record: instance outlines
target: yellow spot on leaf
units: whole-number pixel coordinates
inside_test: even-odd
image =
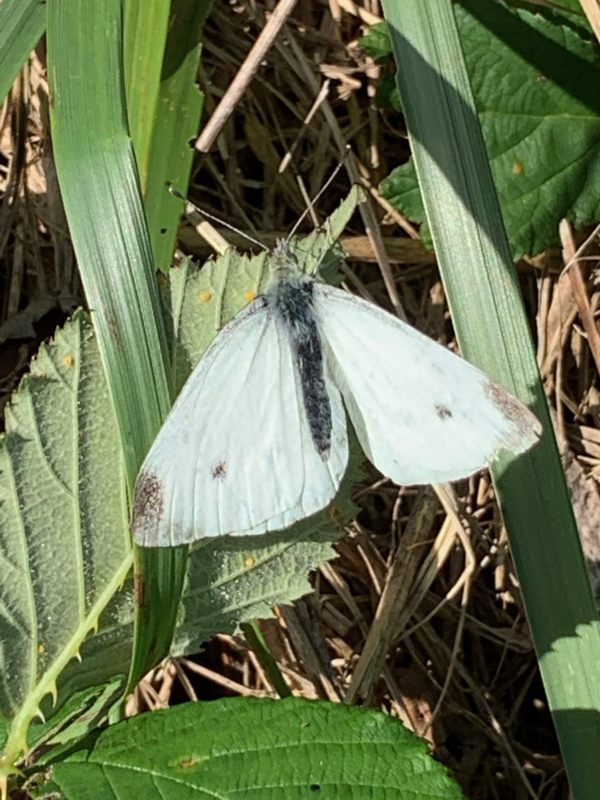
[[[256,562],[255,558],[252,556],[246,556],[244,559],[244,567],[248,569],[249,569],[254,566]]]
[[[250,302],[255,299],[256,295],[256,293],[250,290],[244,293],[244,295],[245,300],[249,303]]]
[[[179,759],[176,763],[179,767],[187,769],[196,765],[199,763],[199,758],[191,756],[193,757],[187,757]]]
[[[515,162],[513,165],[512,169],[513,173],[519,175],[523,173],[524,169],[524,168],[523,164],[519,162]]]
[[[210,301],[210,300],[213,294],[209,291],[206,290],[199,293],[198,298],[201,302],[205,303]]]
[[[68,367],[73,367],[75,363],[75,359],[73,355],[69,353],[64,358],[64,364]]]
[[[344,515],[339,508],[332,504],[328,510],[328,515],[331,521],[336,525],[342,525],[344,521]]]

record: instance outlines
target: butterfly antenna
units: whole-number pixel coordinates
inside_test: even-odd
[[[344,152],[328,179],[315,196],[309,203],[306,208],[297,221],[286,238],[286,243],[289,243],[293,235],[294,235],[305,218],[312,210],[320,198],[335,178],[342,167],[351,151],[351,146],[347,144]]]
[[[243,237],[252,243],[258,246],[265,251],[270,250],[266,245],[238,228],[228,223],[224,220],[204,210],[192,203],[168,181],[167,188],[172,195],[181,200],[195,210],[197,213],[206,218],[221,225]]]

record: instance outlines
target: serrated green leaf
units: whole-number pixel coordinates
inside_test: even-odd
[[[86,749],[55,765],[53,778],[68,800],[128,800],[132,797],[170,799],[205,797],[253,800],[299,800],[314,796],[329,800],[460,800],[463,795],[444,767],[431,758],[425,743],[410,732],[398,721],[373,710],[294,698],[278,701],[238,698],[206,703],[190,703],[127,720],[106,730]]]
[[[600,219],[600,196],[596,188],[600,180],[600,99],[596,90],[600,80],[600,63],[596,45],[584,40],[570,28],[526,11],[512,13],[497,3],[474,4],[472,0],[464,0],[455,12],[468,71],[514,258],[536,253],[558,243],[558,223],[565,216],[578,226]],[[417,222],[424,222],[425,216],[412,161],[395,169],[381,186],[383,196]],[[424,240],[430,241],[429,232],[422,230]]]
[[[3,102],[16,76],[43,34],[46,20],[46,5],[44,0],[3,0],[0,4],[0,104]]]
[[[172,649],[174,655],[197,652],[203,643],[217,632],[232,633],[238,630],[240,624],[254,619],[271,617],[274,605],[288,604],[312,590],[307,575],[321,564],[336,556],[331,544],[343,533],[338,521],[350,519],[355,508],[350,499],[350,489],[357,479],[357,466],[355,461],[350,466],[333,506],[328,511],[319,513],[296,524],[288,530],[259,536],[231,537],[207,540],[192,551],[182,599],[181,612]]]
[[[49,722],[56,711],[50,696],[58,693],[59,709],[75,694],[127,673],[132,643],[133,588],[128,576],[132,561],[122,453],[115,415],[111,404],[97,342],[87,316],[79,311],[48,346],[44,345],[7,409],[7,433],[0,448],[0,550],[4,580],[0,584],[0,711],[12,725],[1,771],[8,772],[26,746],[27,731],[40,706]],[[341,532],[325,511],[283,533],[268,536],[209,540],[191,552],[173,653],[197,651],[205,640],[218,632],[234,632],[243,621],[268,614],[274,604],[290,602],[310,590],[307,573],[332,555],[331,543]],[[267,280],[266,255],[251,259],[231,253],[199,270],[186,268],[172,271],[171,305],[173,353],[180,380],[185,378],[220,326],[248,301],[247,292],[257,293]],[[360,193],[354,190],[331,218],[327,233],[318,233],[292,244],[311,271],[326,261],[333,237],[338,235],[352,213]],[[349,493],[342,489],[334,507],[339,518],[351,514]],[[352,464],[346,482],[354,480]],[[209,285],[210,303],[203,295]]]
[[[25,746],[27,729],[46,695],[56,695],[58,679],[70,660],[77,656],[86,635],[96,626],[109,598],[118,592],[132,564],[122,454],[119,438],[96,343],[89,320],[78,312],[48,347],[43,345],[6,410],[6,432],[0,447],[0,545],[3,579],[0,583],[0,641],[0,710],[13,722],[6,757],[11,764]]]
[[[43,744],[44,751],[37,763],[43,765],[46,754],[55,757],[59,747],[69,747],[74,740],[80,739],[98,726],[98,720],[105,719],[109,709],[118,698],[123,683],[122,679],[117,679],[105,685],[91,686],[73,694],[63,706],[47,722],[31,724],[28,734],[28,746],[38,748]]]

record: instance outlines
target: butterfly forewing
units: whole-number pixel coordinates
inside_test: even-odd
[[[326,384],[332,415],[332,443],[326,459],[315,450],[307,421],[300,381],[291,350],[290,340],[272,315],[266,298],[258,298],[220,332],[186,383],[150,451],[138,478],[134,503],[133,530],[137,543],[147,546],[167,546],[192,542],[202,537],[232,534],[255,534],[285,528],[325,507],[334,497],[346,467],[347,449],[345,418],[340,394],[328,378]]]
[[[435,483],[463,478],[491,463],[503,449],[519,454],[532,446],[539,437],[541,428],[536,417],[514,397],[476,368],[409,326],[374,305],[333,287],[319,284],[315,292],[315,308],[327,347],[334,377],[366,455],[383,474],[400,484]]]

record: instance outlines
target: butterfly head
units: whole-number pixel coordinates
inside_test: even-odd
[[[289,286],[297,286],[311,281],[311,278],[305,274],[296,255],[291,249],[288,240],[278,240],[270,256],[271,276],[271,280],[269,288],[270,292],[277,292],[278,287]]]
[[[279,279],[286,278],[296,275],[301,272],[301,269],[296,255],[291,251],[288,240],[279,239],[276,244],[271,254],[271,269],[274,276]]]

